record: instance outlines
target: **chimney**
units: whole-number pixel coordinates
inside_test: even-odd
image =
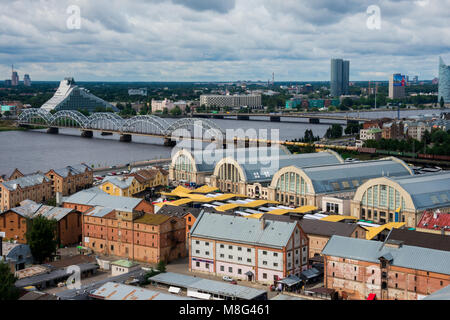
[[[62,196],[61,192],[56,192],[56,206],[61,206],[62,202]]]
[[[265,225],[266,223],[265,218],[262,218],[260,219],[261,223],[261,230],[264,230],[265,229]]]

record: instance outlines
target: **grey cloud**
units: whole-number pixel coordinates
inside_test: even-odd
[[[194,10],[199,11],[203,11],[210,10],[215,11],[219,13],[226,13],[233,9],[236,3],[235,0],[172,0],[174,3],[182,5]]]

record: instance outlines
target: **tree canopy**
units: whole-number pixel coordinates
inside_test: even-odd
[[[19,297],[19,289],[15,287],[15,283],[17,279],[11,271],[10,266],[6,263],[0,260],[0,301],[6,301],[17,300]]]
[[[51,220],[40,216],[32,220],[31,227],[26,235],[27,242],[30,247],[31,252],[34,258],[39,264],[43,263],[47,259],[52,257],[55,252],[57,247],[56,232],[57,228],[57,224],[56,220],[52,219]]]

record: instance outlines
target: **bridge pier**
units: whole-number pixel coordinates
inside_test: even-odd
[[[172,147],[176,145],[176,142],[172,140],[168,137],[165,137],[164,140],[164,146],[167,146]]]
[[[128,134],[124,134],[120,135],[120,141],[123,142],[131,142],[132,140],[132,135]]]
[[[237,120],[250,120],[248,115],[237,115]]]
[[[47,133],[50,134],[58,134],[59,132],[59,128],[55,127],[51,127],[47,129]]]
[[[273,122],[280,122],[280,116],[270,116],[270,121]]]
[[[314,124],[318,124],[320,123],[320,119],[318,118],[309,118],[309,123]]]
[[[92,138],[93,136],[93,131],[86,130],[82,130],[81,133],[81,137],[88,138]]]

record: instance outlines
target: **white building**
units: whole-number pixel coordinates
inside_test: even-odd
[[[238,108],[246,106],[250,108],[261,108],[262,106],[261,95],[200,95],[200,105],[204,105],[208,107],[214,106],[219,107],[238,107]]]
[[[152,113],[157,112],[163,112],[166,107],[169,112],[177,106],[183,111],[185,111],[187,104],[185,101],[181,101],[175,102],[166,98],[163,100],[156,100],[152,99],[151,105],[152,109]]]

